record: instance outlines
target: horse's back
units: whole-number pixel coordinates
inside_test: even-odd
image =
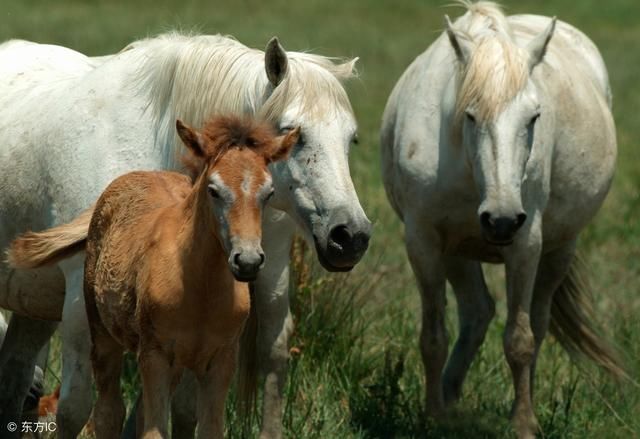
[[[137,226],[153,219],[158,210],[175,205],[185,198],[191,189],[191,182],[187,176],[175,172],[159,171],[133,171],[117,178],[106,188],[98,200],[92,221],[91,228],[95,229],[95,233],[108,233],[110,228],[124,228]]]
[[[405,187],[414,187],[419,186],[423,188],[435,187],[438,171],[441,117],[440,102],[448,81],[455,72],[452,54],[444,36],[441,36],[433,43],[409,65],[395,86],[389,98],[384,112],[380,136],[383,179],[389,200],[401,219],[406,205],[414,204],[415,200],[408,200],[416,191],[406,191]]]
[[[61,46],[40,44],[23,40],[10,40],[0,45],[0,103],[15,93],[27,91],[35,86],[39,87],[48,84],[55,87],[57,81],[80,76],[90,71],[94,68],[89,58],[78,52]]]

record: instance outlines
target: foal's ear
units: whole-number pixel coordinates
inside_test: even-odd
[[[464,37],[460,37],[457,32],[453,27],[453,25],[448,15],[444,15],[446,33],[458,60],[464,65],[466,65],[470,58],[473,46],[473,42]]]
[[[288,68],[288,58],[286,52],[280,44],[277,37],[273,37],[268,43],[265,50],[265,67],[267,76],[270,82],[274,87],[280,84],[287,72]]]
[[[204,145],[202,137],[196,130],[183,123],[181,120],[177,119],[176,122],[176,128],[179,136],[185,145],[195,156],[200,158],[205,155],[204,150]]]
[[[294,145],[298,142],[300,134],[300,129],[301,128],[297,127],[286,134],[278,137],[276,139],[271,150],[266,153],[266,157],[267,161],[271,163],[279,161],[287,158],[290,152]]]
[[[529,67],[530,71],[543,60],[549,43],[554,32],[556,24],[556,17],[553,17],[550,23],[544,31],[528,43],[527,48],[529,55]]]

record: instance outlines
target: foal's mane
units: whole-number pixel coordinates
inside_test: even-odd
[[[182,156],[181,161],[194,183],[202,172],[204,164],[213,160],[214,165],[225,153],[234,148],[240,149],[247,148],[254,150],[257,154],[261,154],[272,147],[276,139],[275,131],[269,124],[244,116],[222,115],[210,118],[199,132],[204,141],[204,152],[205,156],[202,161],[195,159],[192,154]]]
[[[515,44],[511,29],[500,6],[496,3],[483,1],[475,3],[465,0],[458,2],[468,9],[468,13],[456,20],[454,28],[457,35],[471,42],[473,49],[466,64],[460,63],[455,111],[456,125],[460,122],[467,108],[472,107],[479,122],[491,120],[524,88],[529,78],[528,53]]]
[[[249,48],[229,37],[217,35],[188,35],[173,32],[135,42],[130,45],[130,50],[141,50],[142,62],[139,67],[135,83],[149,98],[148,108],[155,122],[156,142],[163,150],[168,163],[173,164],[181,144],[174,130],[175,119],[179,118],[193,126],[201,126],[213,114],[247,114],[274,123],[280,118],[284,110],[294,101],[299,105],[300,112],[311,116],[325,114],[340,108],[352,112],[351,104],[341,82],[355,76],[355,59],[343,61],[308,53],[288,52],[288,72],[278,86],[274,88],[268,81],[265,70],[264,51]]]

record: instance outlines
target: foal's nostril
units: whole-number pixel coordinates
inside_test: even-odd
[[[527,216],[525,212],[518,214],[516,218],[516,227],[519,228],[526,222]]]
[[[237,253],[236,253],[233,259],[234,263],[236,266],[240,266],[241,263],[240,256],[241,253],[239,252]]]
[[[264,253],[260,253],[259,256],[260,259],[259,266],[262,266],[263,265],[265,260],[265,256]]]

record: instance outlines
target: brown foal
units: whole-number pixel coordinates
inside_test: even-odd
[[[192,369],[198,379],[198,437],[222,438],[224,403],[235,368],[239,336],[249,311],[250,302],[247,281],[254,280],[264,263],[261,241],[262,208],[273,192],[268,164],[286,157],[298,138],[298,129],[277,138],[269,126],[245,119],[218,116],[206,124],[202,131],[197,131],[177,121],[178,134],[191,153],[189,164],[193,179],[174,172],[132,172],[113,181],[101,195],[94,208],[87,234],[82,233],[89,217],[86,213],[70,223],[41,233],[30,233],[16,240],[8,254],[14,266],[31,267],[53,262],[82,249],[86,237],[85,298],[92,339],[92,362],[98,393],[94,416],[97,438],[120,437],[125,411],[120,388],[123,350],[137,352],[143,386],[144,438],[167,437],[171,394],[184,368]]]

